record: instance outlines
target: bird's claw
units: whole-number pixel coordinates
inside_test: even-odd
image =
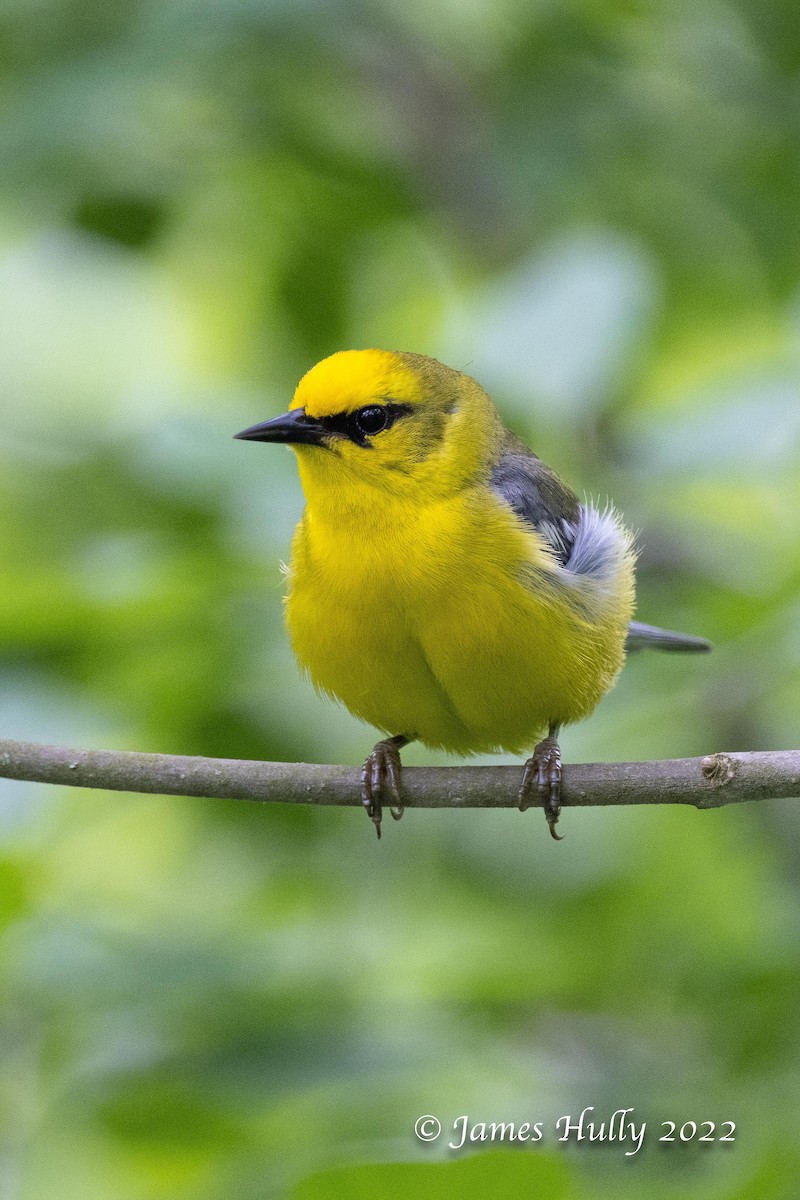
[[[401,791],[401,763],[399,750],[406,742],[406,738],[390,738],[377,743],[366,760],[361,771],[362,803],[368,815],[375,825],[376,835],[380,839],[384,800],[392,800],[390,807],[391,816],[398,821],[404,813]]]
[[[562,840],[562,836],[557,833],[555,827],[559,819],[561,808],[561,785],[562,769],[560,748],[556,737],[551,734],[538,743],[531,758],[526,762],[519,792],[519,809],[524,812],[536,798],[540,797],[551,836],[556,840]]]

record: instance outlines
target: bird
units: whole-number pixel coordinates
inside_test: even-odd
[[[316,688],[386,735],[373,747],[361,770],[361,801],[380,839],[384,803],[397,820],[404,813],[400,751],[411,741],[459,755],[501,751],[527,755],[517,797],[520,810],[539,803],[555,840],[561,807],[560,727],[586,718],[615,683],[628,651],[646,648],[692,652],[708,651],[709,641],[634,621],[634,540],[615,509],[584,501],[504,424],[490,396],[475,379],[428,356],[408,351],[340,350],[315,365],[301,378],[287,413],[245,428],[236,439],[283,444],[295,451],[306,505],[292,541],[284,615],[295,658]]]

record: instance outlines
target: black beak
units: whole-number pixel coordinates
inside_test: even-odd
[[[305,444],[321,446],[326,444],[331,434],[322,425],[306,415],[304,408],[297,408],[277,417],[252,426],[235,435],[236,439],[288,444]]]

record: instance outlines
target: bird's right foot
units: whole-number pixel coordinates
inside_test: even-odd
[[[361,774],[362,794],[362,802],[368,815],[375,825],[376,835],[380,840],[383,806],[384,801],[390,805],[390,811],[393,818],[399,820],[403,814],[400,749],[408,743],[409,738],[399,735],[377,743],[364,763]]]

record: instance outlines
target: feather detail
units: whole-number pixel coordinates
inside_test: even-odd
[[[675,632],[633,620],[629,625],[625,649],[630,652],[649,648],[671,652],[705,653],[712,649],[712,643],[700,637]]]

